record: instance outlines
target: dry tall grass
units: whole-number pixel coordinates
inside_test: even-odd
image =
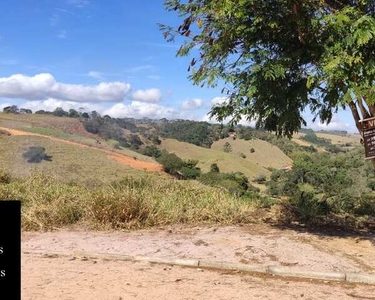
[[[80,185],[61,183],[46,175],[38,173],[24,179],[14,180],[9,183],[0,183],[0,199],[18,199],[22,201],[22,226],[24,230],[46,230],[83,222],[97,229],[117,229],[124,228],[129,229],[174,224],[188,224],[211,223],[229,224],[248,223],[257,205],[253,200],[247,200],[236,198],[221,190],[186,181],[182,182],[164,179],[157,179],[150,177],[135,179],[129,177],[111,184],[101,186],[94,189]]]

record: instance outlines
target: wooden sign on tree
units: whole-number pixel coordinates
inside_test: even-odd
[[[360,121],[362,125],[363,138],[365,150],[365,155],[366,159],[375,159],[375,117],[370,118],[366,119]]]

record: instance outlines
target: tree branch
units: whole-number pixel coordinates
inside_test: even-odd
[[[348,103],[351,110],[353,117],[355,121],[356,126],[359,132],[362,134],[362,127],[360,121],[360,116],[358,112],[356,104],[352,101]]]
[[[368,102],[366,97],[363,97],[363,99],[370,111],[371,117],[374,117],[375,115],[375,107],[374,105],[370,105]]]
[[[360,108],[363,119],[366,119],[371,117],[370,113],[369,113],[365,107],[364,107],[362,98],[360,97],[359,97],[357,102]]]
[[[292,9],[293,11],[293,15],[294,15],[297,27],[297,31],[300,42],[304,45],[306,45],[306,42],[302,34],[302,32],[298,23],[298,19],[299,15],[297,3],[295,2]]]

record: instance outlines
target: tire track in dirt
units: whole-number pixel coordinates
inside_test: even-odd
[[[163,172],[162,167],[159,163],[154,163],[137,160],[131,157],[112,151],[98,148],[93,146],[89,146],[81,143],[62,139],[50,136],[34,133],[2,127],[0,127],[0,131],[1,130],[7,131],[10,135],[17,136],[34,136],[46,138],[55,141],[61,142],[79,147],[93,149],[107,154],[107,158],[115,160],[121,164],[129,166],[132,168],[140,170],[145,170],[155,172]]]

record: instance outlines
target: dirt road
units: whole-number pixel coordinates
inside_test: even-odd
[[[29,300],[99,300],[125,300],[129,299],[150,300],[170,299],[177,300],[182,299],[189,300],[210,299],[214,300],[223,299],[275,299],[279,300],[302,299],[338,299],[342,300],[351,299],[375,299],[375,286],[351,285],[332,282],[322,282],[289,280],[267,277],[258,277],[234,272],[230,273],[196,269],[173,267],[143,263],[119,262],[97,260],[83,260],[71,258],[47,258],[24,255],[22,261],[22,300]]]
[[[94,150],[106,153],[109,159],[114,159],[120,163],[131,167],[135,169],[151,171],[158,172],[162,172],[162,167],[159,163],[154,163],[137,160],[131,157],[112,151],[89,146],[81,143],[71,141],[49,136],[23,131],[8,128],[4,127],[0,127],[0,130],[4,130],[15,136],[35,136],[40,137],[47,138],[51,140],[61,142],[80,147],[94,149]]]
[[[132,255],[146,255],[157,257],[208,259],[214,261],[237,262],[255,264],[267,264],[285,266],[295,269],[323,271],[342,271],[375,273],[375,239],[374,235],[360,236],[341,235],[334,236],[289,230],[282,230],[262,225],[239,227],[204,227],[186,228],[174,227],[155,230],[145,230],[130,232],[94,232],[79,230],[68,230],[44,233],[23,233],[22,240],[23,251],[36,250],[44,253],[63,252],[67,254],[72,253],[67,257],[59,257],[24,254],[22,259],[23,267],[23,300],[65,299],[243,299],[375,299],[375,286],[357,285],[329,282],[284,279],[244,274],[164,266],[141,263],[121,262],[86,259],[74,256],[74,252],[85,251],[93,253],[118,253]]]

